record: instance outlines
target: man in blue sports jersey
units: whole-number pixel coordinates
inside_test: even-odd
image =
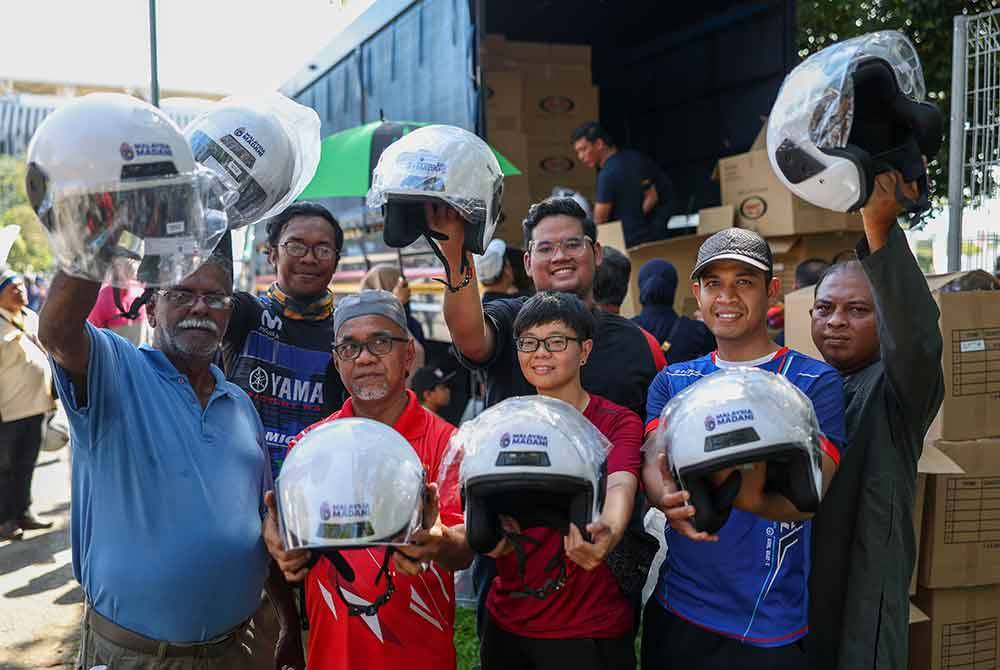
[[[642,662],[644,670],[686,667],[727,670],[744,664],[757,670],[807,668],[801,639],[807,634],[810,521],[781,495],[764,492],[765,465],[742,471],[742,486],[726,522],[715,536],[696,531],[690,521],[695,509],[687,503],[689,494],[678,490],[661,457],[644,465],[643,480],[650,502],[665,512],[670,525],[666,533],[668,550],[653,597],[645,608]],[[661,410],[676,393],[721,368],[752,365],[785,376],[812,400],[822,433],[824,489],[834,474],[845,439],[843,390],[840,378],[832,367],[774,343],[768,336],[766,318],[769,301],[779,293],[779,280],[773,276],[772,257],[767,243],[754,232],[733,228],[716,233],[702,244],[692,276],[692,290],[708,326],[717,340],[718,350],[700,358],[668,366],[655,377],[647,399],[647,435],[656,429]]]

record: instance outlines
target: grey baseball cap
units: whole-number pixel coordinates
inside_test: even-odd
[[[404,332],[408,333],[407,321],[405,311],[401,303],[391,292],[380,289],[370,289],[349,295],[339,300],[334,311],[334,317],[335,337],[345,322],[355,318],[372,315],[385,317],[399,326]]]
[[[758,234],[749,230],[738,228],[728,228],[716,233],[704,241],[699,249],[696,264],[690,277],[695,281],[709,264],[718,260],[731,260],[741,262],[765,272],[773,272],[773,260],[769,244]]]

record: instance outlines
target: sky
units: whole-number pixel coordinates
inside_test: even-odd
[[[375,0],[157,0],[157,33],[160,88],[219,93],[246,93],[278,89]],[[0,40],[0,78],[99,84],[148,86],[150,78],[148,0],[7,0],[3,4],[3,36]]]

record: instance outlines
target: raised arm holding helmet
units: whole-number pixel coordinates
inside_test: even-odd
[[[124,662],[154,667],[164,658],[198,659],[202,668],[246,667],[247,658],[240,643],[265,581],[268,558],[260,540],[264,492],[272,486],[260,421],[248,397],[212,364],[230,316],[233,279],[226,265],[203,261],[223,231],[212,227],[191,151],[182,134],[164,113],[132,97],[106,94],[87,96],[52,113],[39,128],[29,151],[29,190],[60,266],[41,316],[40,337],[50,348],[55,379],[70,422],[73,457],[73,563],[87,599],[80,659],[81,667],[117,666]],[[138,277],[154,290],[146,317],[154,333],[152,347],[137,348],[117,335],[85,322],[112,257],[142,258]],[[65,133],[89,123],[84,146],[60,141]],[[103,181],[93,165],[113,162],[118,181]]]

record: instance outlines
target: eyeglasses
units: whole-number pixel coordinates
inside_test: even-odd
[[[215,293],[199,293],[182,289],[167,289],[159,292],[169,303],[177,307],[190,307],[194,305],[198,299],[202,300],[208,308],[218,310],[228,309],[232,304],[233,296]]]
[[[571,237],[558,242],[546,241],[532,241],[529,245],[529,252],[541,259],[551,259],[555,254],[557,249],[561,249],[563,254],[568,257],[581,257],[585,252],[587,247],[587,243],[593,243],[593,240],[588,236],[581,237]]]
[[[332,247],[326,244],[319,244],[311,246],[295,241],[289,241],[279,245],[292,257],[300,258],[306,256],[311,249],[316,260],[329,260],[337,255],[337,251]]]
[[[517,338],[515,342],[517,350],[523,353],[533,353],[537,351],[542,344],[549,353],[563,352],[567,349],[569,341],[581,342],[582,340],[578,338],[561,335],[554,335],[544,338],[539,338],[527,336]]]
[[[388,336],[376,336],[364,342],[359,342],[351,340],[345,341],[335,345],[333,349],[337,356],[343,360],[353,360],[359,357],[363,348],[367,349],[372,355],[380,357],[386,355],[392,350],[394,342],[408,342],[408,338],[403,338]]]

